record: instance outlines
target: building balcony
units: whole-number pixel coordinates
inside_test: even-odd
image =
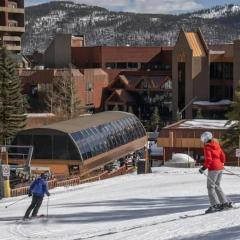
[[[17,32],[24,33],[25,31],[25,27],[21,27],[11,26],[0,26],[0,32]]]
[[[24,14],[25,11],[24,8],[19,8],[5,7],[0,7],[0,12],[16,13],[19,13]]]
[[[21,46],[13,45],[7,45],[9,44],[5,45],[6,49],[10,51],[21,51]]]
[[[21,42],[21,37],[15,36],[3,36],[3,41],[14,42]]]

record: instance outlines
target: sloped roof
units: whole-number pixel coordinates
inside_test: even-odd
[[[69,120],[65,121],[63,121],[44,126],[40,128],[33,128],[21,131],[21,133],[26,132],[24,131],[28,132],[33,130],[37,130],[39,131],[43,130],[45,131],[49,129],[58,131],[66,133],[74,133],[80,131],[80,130],[89,128],[103,124],[108,123],[112,121],[122,119],[128,117],[133,114],[130,113],[117,111],[106,111],[108,112],[104,112],[86,116],[83,116]]]
[[[185,35],[189,45],[193,52],[193,56],[196,57],[200,57],[205,56],[207,55],[205,50],[201,39],[198,32],[185,32]]]
[[[133,102],[131,103],[135,102],[134,98],[125,90],[124,89],[120,89],[115,91],[119,96],[120,98],[124,100],[124,102],[130,103]]]
[[[191,120],[182,120],[180,121],[165,127],[163,128],[166,129],[220,129],[218,130],[224,129],[228,129],[231,125],[232,124],[226,125],[227,121],[228,120],[218,120],[200,119],[193,119]]]
[[[125,76],[128,82],[128,88],[132,88],[132,89],[136,88],[137,84],[144,78],[142,78],[138,76]]]
[[[170,77],[166,75],[161,75],[157,76],[144,76],[141,78],[135,78],[129,77],[129,79],[128,79],[130,83],[129,87],[136,88],[139,83],[144,80],[148,82],[150,89],[160,89],[163,84],[167,81],[170,80]]]
[[[126,77],[125,75],[119,74],[114,80],[110,82],[109,87],[113,87],[115,83],[118,83],[116,82],[120,81],[127,87],[129,85],[129,81]]]
[[[157,77],[150,78],[150,80],[152,88],[157,88],[155,89],[161,88],[161,86],[167,81],[171,79],[167,76],[159,76]]]
[[[121,101],[121,102],[128,103],[135,103],[135,100],[134,99],[126,90],[122,89],[117,89],[119,90],[114,90],[114,91],[106,101],[106,103],[108,103],[112,102],[111,99],[115,97],[113,96],[117,96]]]
[[[59,77],[63,76],[64,73],[70,73],[70,70],[72,75],[77,77],[82,76],[84,75],[77,69],[65,70],[67,69],[51,69],[33,70],[26,70],[24,69],[19,71],[19,75],[22,77],[30,77],[34,76],[34,79],[48,78],[51,79],[54,77]]]

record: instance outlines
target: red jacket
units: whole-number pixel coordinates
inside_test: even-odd
[[[204,145],[204,156],[205,160],[204,163],[204,167],[208,168],[208,170],[221,170],[224,168],[225,156],[225,155],[219,144],[215,141],[214,140],[209,143]]]

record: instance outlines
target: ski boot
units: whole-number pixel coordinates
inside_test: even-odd
[[[219,205],[220,204],[215,204],[217,205],[210,206],[205,212],[206,214],[215,212],[220,211],[221,211],[221,209]]]
[[[227,210],[233,208],[233,203],[231,202],[226,202],[222,204],[220,205],[222,205],[222,209],[225,210]]]

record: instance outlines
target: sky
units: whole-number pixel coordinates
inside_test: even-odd
[[[117,11],[145,13],[177,13],[193,11],[218,5],[231,4],[231,3],[236,4],[240,4],[240,0],[72,0],[79,3],[84,3],[89,5],[93,5],[100,6],[106,8],[110,10]],[[50,0],[25,0],[26,6],[39,4],[41,3],[50,2]],[[61,0],[54,0],[59,1]]]

